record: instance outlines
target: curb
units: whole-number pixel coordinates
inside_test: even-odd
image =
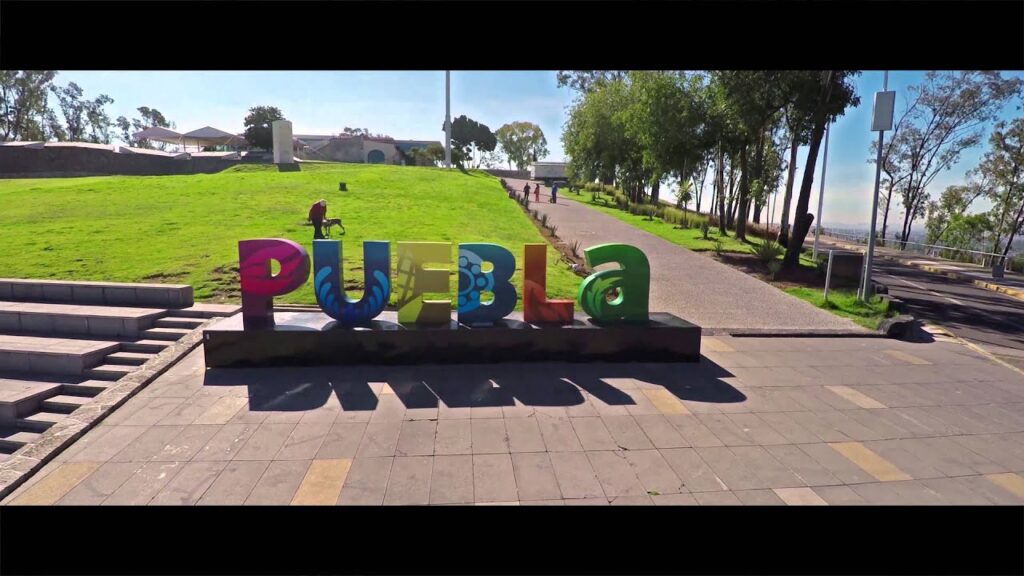
[[[14,452],[9,459],[0,464],[0,501],[8,496],[55,457],[97,425],[109,415],[160,376],[202,343],[203,330],[221,318],[210,318],[141,366],[138,370],[123,377],[112,386],[72,413],[64,420],[47,429],[38,439]]]
[[[1004,294],[1017,299],[1024,300],[1024,289],[1011,288],[977,279],[970,276],[959,273],[946,270],[929,265],[910,262],[901,258],[889,255],[882,255],[876,254],[875,257],[912,267],[929,272],[945,276],[950,279],[968,282],[982,288]],[[862,247],[843,243],[836,242],[836,244],[846,249],[857,250]]]

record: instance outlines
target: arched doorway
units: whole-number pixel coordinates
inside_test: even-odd
[[[386,158],[384,152],[380,150],[371,150],[367,156],[367,162],[373,164],[381,164],[385,163]]]

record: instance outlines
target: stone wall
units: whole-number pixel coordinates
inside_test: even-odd
[[[165,157],[118,153],[108,150],[73,147],[48,147],[40,149],[2,146],[0,150],[0,178],[39,177],[62,177],[96,175],[179,175],[218,172],[247,161],[204,157],[179,160]]]

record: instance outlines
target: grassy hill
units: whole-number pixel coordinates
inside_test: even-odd
[[[328,217],[341,217],[348,231],[342,238],[346,285],[362,284],[362,240],[391,240],[393,268],[397,241],[452,241],[451,287],[453,298],[457,290],[456,253],[459,242],[494,242],[507,248],[516,256],[518,269],[513,281],[521,293],[522,244],[543,239],[518,206],[507,198],[496,178],[487,175],[428,168],[353,164],[303,164],[300,172],[280,172],[273,166],[243,165],[212,175],[140,177],[117,176],[80,178],[0,180],[0,277],[78,280],[188,283],[194,286],[197,300],[238,301],[237,240],[266,237],[289,238],[312,250],[312,229],[305,221],[309,205],[321,198],[328,200]],[[548,292],[553,297],[574,297],[580,279],[559,262],[556,250],[548,248]],[[315,303],[311,278],[305,287],[277,300],[289,303]],[[347,183],[348,192],[338,192],[339,180]]]

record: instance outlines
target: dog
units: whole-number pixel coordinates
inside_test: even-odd
[[[324,220],[323,224],[324,234],[326,238],[331,238],[331,229],[335,226],[339,227],[341,231],[341,235],[345,235],[345,228],[342,223],[341,219],[337,218],[330,218]]]

